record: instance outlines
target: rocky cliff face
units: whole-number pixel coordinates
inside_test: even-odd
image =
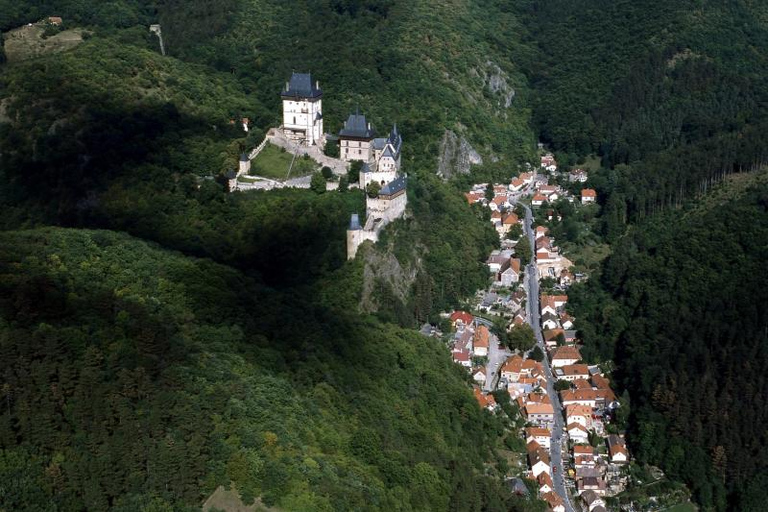
[[[392,304],[383,305],[383,301],[389,298],[394,298],[404,305],[408,302],[409,293],[419,271],[419,263],[402,265],[395,256],[391,247],[381,248],[367,247],[364,253],[363,285],[360,310],[365,313],[372,313],[380,311],[382,307],[393,308]]]
[[[446,130],[441,141],[438,162],[437,175],[445,179],[449,179],[456,174],[468,174],[472,165],[478,165],[483,163],[482,157],[471,145],[464,136],[460,136],[450,130]]]

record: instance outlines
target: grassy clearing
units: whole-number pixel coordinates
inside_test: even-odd
[[[317,169],[318,165],[315,161],[301,156],[297,157],[290,172],[290,176],[287,175],[293,159],[293,154],[283,150],[279,147],[271,144],[267,144],[257,157],[252,161],[250,174],[252,175],[265,177],[277,180],[285,180],[287,177],[294,178],[307,175],[312,173]]]
[[[724,181],[710,190],[709,193],[696,200],[695,206],[685,213],[684,218],[692,214],[717,208],[737,199],[749,189],[754,186],[763,185],[768,183],[768,166],[755,172],[747,172],[729,175]]]
[[[9,62],[18,62],[50,53],[56,53],[73,48],[83,41],[83,29],[75,29],[67,30],[43,39],[44,27],[37,25],[19,27],[10,31],[3,36],[5,53]]]
[[[688,502],[684,503],[678,504],[664,510],[664,512],[697,512],[697,507],[692,503]]]
[[[285,179],[289,169],[293,155],[272,144],[267,144],[264,148],[251,163],[251,169],[250,174],[280,180]]]
[[[603,243],[591,245],[587,244],[583,245],[567,244],[563,244],[563,252],[574,264],[576,271],[583,272],[592,273],[599,269],[601,263],[611,252],[610,245]]]

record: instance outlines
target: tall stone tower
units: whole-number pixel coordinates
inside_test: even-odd
[[[287,137],[298,142],[308,145],[322,144],[323,130],[322,101],[322,91],[319,87],[319,82],[313,82],[310,73],[293,73],[281,94],[283,105],[283,129]]]
[[[363,240],[363,230],[360,224],[359,215],[357,214],[352,214],[349,227],[347,231],[347,259],[354,259],[358,248]]]

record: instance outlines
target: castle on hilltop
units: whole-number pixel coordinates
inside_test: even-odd
[[[294,72],[281,93],[283,105],[283,130],[287,138],[299,143],[309,145],[322,145],[324,140],[323,133],[322,94],[318,80],[313,83],[310,73],[298,73]]]
[[[379,186],[378,194],[373,197],[366,193],[366,224],[361,226],[358,214],[353,214],[347,232],[347,256],[349,260],[354,258],[360,245],[367,240],[377,242],[380,230],[390,222],[400,217],[404,214],[407,203],[407,176],[400,174],[402,138],[395,123],[387,138],[375,138],[375,130],[359,111],[350,115],[339,133],[340,158],[347,161],[363,161],[359,181],[360,188],[366,190],[372,182]]]
[[[374,127],[359,110],[349,116],[338,135],[341,162],[362,161],[358,186],[366,192],[365,224],[361,224],[359,215],[353,213],[347,233],[347,258],[353,259],[362,243],[367,240],[376,242],[383,227],[404,214],[407,203],[407,177],[400,172],[401,160],[402,138],[395,123],[387,137],[377,137]],[[326,136],[323,131],[322,92],[318,81],[313,81],[311,74],[294,72],[280,93],[283,106],[283,122],[280,130],[286,139],[302,146],[305,152],[319,151],[325,144]],[[241,172],[247,172],[252,154],[241,156]],[[321,154],[317,158],[329,158]]]

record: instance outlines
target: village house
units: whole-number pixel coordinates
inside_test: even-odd
[[[581,203],[584,204],[594,203],[596,200],[596,190],[587,188],[586,189],[582,189],[581,194]]]
[[[565,407],[572,404],[579,404],[588,406],[592,408],[609,404],[615,400],[615,396],[611,390],[583,389],[571,391],[567,390],[560,392],[562,404]]]
[[[522,179],[517,178],[512,180],[509,186],[509,190],[512,192],[518,192],[524,188],[526,184]]]
[[[487,395],[482,393],[482,392],[478,387],[474,387],[473,392],[476,399],[481,408],[481,409],[485,409],[491,412],[495,412],[498,406],[493,396],[489,394]]]
[[[591,490],[586,490],[580,495],[580,499],[587,509],[588,512],[593,512],[596,507],[605,507],[605,501],[595,492]]]
[[[521,263],[520,259],[514,258],[509,258],[509,266],[499,274],[499,282],[501,287],[509,287],[518,282],[519,282],[521,273]]]
[[[566,423],[569,424],[574,423],[579,424],[586,429],[590,429],[592,425],[592,408],[579,404],[572,404],[565,407],[565,411]]]
[[[471,360],[471,353],[466,350],[461,350],[452,352],[452,358],[454,362],[459,364],[467,368],[471,368],[472,365]]]
[[[480,367],[472,373],[473,380],[479,384],[484,384],[486,380],[487,375],[486,374],[486,369],[484,366]]]
[[[560,379],[572,382],[581,379],[588,379],[590,376],[588,364],[574,364],[572,365],[566,365],[556,369],[554,373]]]
[[[514,355],[507,359],[500,369],[500,374],[502,378],[506,379],[510,382],[515,382],[524,377],[536,377],[544,374],[543,367],[541,363],[532,359],[524,359],[518,355]],[[546,395],[541,395],[545,397]]]
[[[508,250],[501,251],[493,250],[486,261],[490,273],[498,273],[502,271],[502,265],[509,265],[509,261],[512,255],[512,251]]]
[[[565,312],[564,311],[560,313],[559,321],[562,328],[566,330],[572,329],[574,325],[574,318]]]
[[[538,427],[529,427],[525,429],[525,436],[526,443],[531,443],[529,442],[534,441],[547,450],[550,449],[551,436],[551,432],[548,428]]]
[[[591,384],[588,380],[584,379],[577,379],[572,382],[572,384],[573,388],[578,390],[579,389],[592,389],[592,385]]]
[[[543,472],[538,475],[537,480],[538,485],[540,494],[543,494],[554,491],[554,484],[550,475],[545,472]]]
[[[558,315],[554,314],[548,310],[547,312],[541,315],[542,328],[546,330],[552,330],[560,327],[559,319]]]
[[[532,197],[531,201],[531,205],[535,207],[539,207],[543,205],[543,203],[547,201],[547,197],[539,193],[537,193]]]
[[[588,180],[588,173],[581,169],[573,169],[569,174],[569,182],[578,182],[583,183]]]
[[[529,465],[532,475],[537,478],[542,473],[551,474],[549,454],[545,450],[535,442],[532,442],[527,444],[527,452]]]
[[[552,351],[551,360],[551,364],[553,368],[555,368],[574,364],[581,360],[581,355],[579,349],[574,346],[561,346],[556,348]]]
[[[612,434],[608,436],[607,441],[610,459],[611,463],[624,463],[628,462],[629,456],[623,439],[617,435]]]
[[[467,192],[469,193],[465,193],[465,198],[466,197],[469,204],[473,204],[481,202],[484,198],[484,194],[481,192]]]
[[[559,328],[553,329],[548,329],[544,331],[543,335],[546,347],[549,350],[551,350],[558,346],[561,339],[563,339],[564,333],[563,329]]]
[[[531,171],[526,173],[522,173],[519,175],[519,179],[523,181],[523,183],[527,185],[532,183],[534,179],[534,175]]]
[[[542,499],[547,502],[549,507],[552,512],[565,512],[565,507],[562,499],[557,493],[553,492],[549,492],[542,495]]]
[[[574,443],[586,443],[588,440],[588,432],[586,428],[582,425],[578,423],[568,423],[566,429],[566,431],[569,439]]]
[[[526,403],[524,410],[524,414],[528,422],[538,425],[551,425],[554,421],[554,409],[551,403]]]
[[[576,486],[577,492],[580,496],[584,492],[591,490],[600,496],[605,496],[606,492],[606,486],[605,482],[602,478],[590,477],[585,477],[585,478],[578,480]]]
[[[450,321],[454,329],[458,330],[462,329],[467,326],[471,325],[474,321],[474,317],[470,313],[463,311],[454,311],[450,316]]]
[[[490,334],[488,329],[485,325],[481,324],[477,327],[473,340],[473,344],[474,356],[479,357],[486,357],[488,354]]]
[[[520,377],[517,381],[511,382],[505,381],[502,377],[502,381],[507,382],[507,389],[511,400],[515,400],[537,389],[542,387],[543,381],[540,377]]]
[[[545,169],[549,172],[554,172],[557,168],[557,164],[555,159],[552,154],[546,154],[541,157],[541,163],[540,167]]]

